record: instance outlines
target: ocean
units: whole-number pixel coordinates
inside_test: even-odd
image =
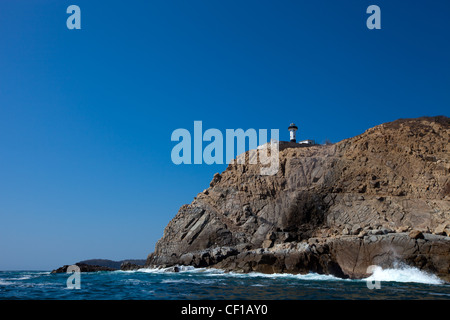
[[[184,267],[176,273],[161,269],[141,269],[134,271],[120,271],[81,273],[78,280],[70,279],[71,274],[52,274],[47,271],[0,271],[0,300],[7,300],[373,300],[420,300],[424,299],[439,300],[450,300],[450,284],[442,281],[437,277],[414,268],[406,267],[395,269],[377,269],[370,278],[359,280],[342,279],[331,276],[312,273],[303,275],[250,273],[246,274],[230,273],[215,269]],[[79,289],[69,289],[75,282],[79,285]]]

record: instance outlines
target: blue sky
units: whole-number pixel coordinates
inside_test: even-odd
[[[433,115],[449,115],[450,97],[450,3],[446,1],[287,1],[235,0],[201,1],[197,0],[121,1],[21,1],[5,0],[0,3],[0,270],[23,269],[48,270],[89,258],[123,259],[146,258],[181,205],[191,202],[196,194],[207,188],[214,173],[223,171],[227,165],[173,165],[170,155],[175,143],[169,139],[176,128],[193,129],[193,121],[202,120],[204,129],[280,129],[280,140],[288,140],[287,126],[293,121],[299,126],[298,137],[323,142],[328,139],[334,142],[357,135],[378,124],[396,119]],[[71,3],[81,7],[81,30],[68,30],[66,9]],[[381,30],[368,30],[366,8],[375,3],[381,8]]]

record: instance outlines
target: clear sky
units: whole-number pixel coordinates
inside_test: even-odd
[[[111,259],[146,258],[181,205],[191,202],[196,194],[207,188],[214,174],[225,169],[227,165],[174,165],[171,160],[171,133],[179,127],[193,131],[193,121],[202,120],[204,129],[280,129],[280,140],[289,140],[287,126],[294,121],[299,127],[298,138],[335,142],[360,134],[372,126],[400,118],[440,115],[450,116],[450,1],[364,1],[186,0],[71,1],[1,0],[0,5],[0,270],[23,269],[49,270],[85,259],[96,258]],[[373,3],[381,8],[381,31],[366,28],[367,7]],[[72,4],[81,7],[81,30],[68,30],[66,8]]]

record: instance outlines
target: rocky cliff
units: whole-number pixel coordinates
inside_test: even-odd
[[[214,175],[209,188],[198,194],[192,203],[182,206],[177,214],[164,230],[164,234],[147,260],[147,266],[192,265],[198,267],[213,266],[224,270],[302,273],[312,271],[345,277],[358,278],[368,276],[367,269],[371,264],[389,268],[397,263],[405,263],[436,274],[449,281],[450,250],[450,118],[441,116],[399,120],[374,127],[360,135],[331,145],[304,146],[293,143],[280,143],[279,172],[272,176],[260,175],[260,165],[248,164],[231,164],[223,173]]]

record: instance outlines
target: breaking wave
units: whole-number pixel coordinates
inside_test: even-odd
[[[191,266],[178,266],[178,270],[177,273],[200,273],[204,275],[213,277],[216,276],[226,277],[245,278],[257,278],[280,279],[293,279],[311,281],[341,281],[346,279],[339,278],[331,275],[319,274],[316,273],[300,274],[280,273],[268,274],[256,272],[244,273],[231,272],[227,272],[223,270],[212,268],[195,268]],[[174,269],[171,267],[169,268],[142,268],[137,270],[131,271],[123,271],[126,272],[138,272],[158,274],[171,272],[172,273]]]
[[[364,280],[370,281],[391,282],[401,282],[406,283],[410,282],[414,283],[431,284],[444,284],[445,282],[435,275],[425,272],[417,268],[406,266],[395,268],[390,268],[384,269],[378,266],[374,268],[373,274]]]
[[[207,276],[213,277],[218,276],[222,277],[245,278],[287,279],[310,281],[378,281],[383,282],[416,283],[438,285],[446,283],[435,275],[423,271],[417,268],[406,266],[384,269],[380,267],[376,266],[371,276],[367,278],[358,280],[344,279],[331,275],[314,273],[302,274],[279,273],[269,274],[254,272],[247,273],[227,272],[223,270],[211,268],[195,268],[191,266],[178,266],[178,273],[192,273],[196,274],[200,273]],[[172,268],[144,268],[133,271],[123,271],[126,272],[138,272],[159,274],[166,273],[171,273],[175,270]]]

